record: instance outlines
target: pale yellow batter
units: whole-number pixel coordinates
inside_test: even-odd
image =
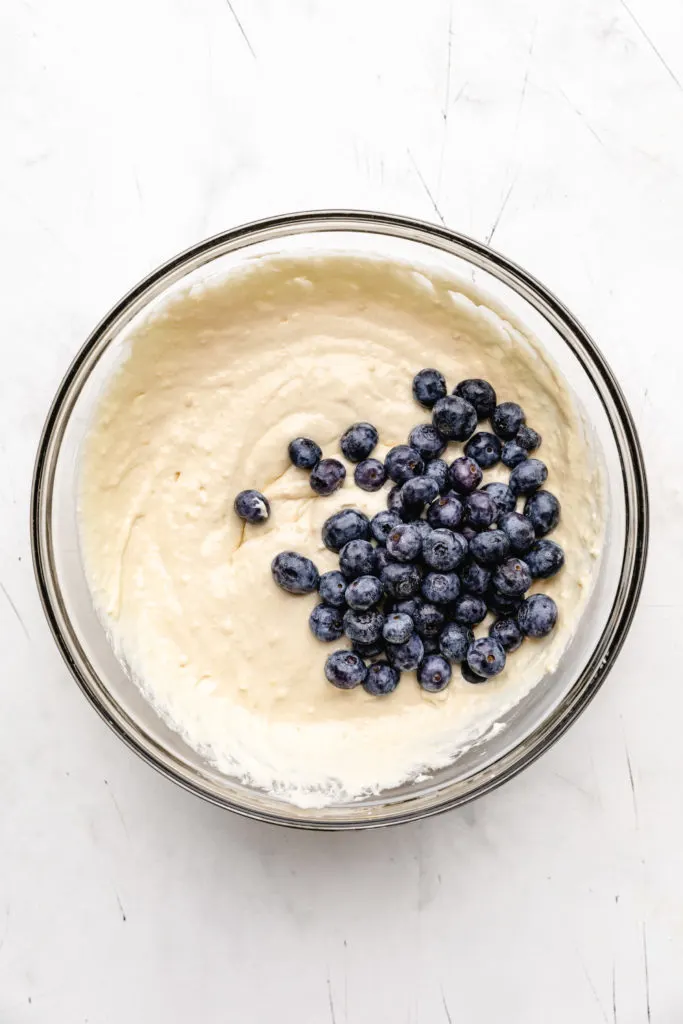
[[[419,275],[405,265],[335,255],[257,261],[248,271],[176,297],[134,333],[129,358],[107,388],[85,447],[82,466],[81,521],[83,551],[94,599],[119,649],[150,699],[194,747],[207,753],[220,769],[302,805],[319,805],[389,788],[424,770],[445,765],[456,751],[492,725],[501,712],[530,690],[559,659],[588,595],[602,538],[603,518],[596,468],[565,385],[538,347],[485,305],[471,285]],[[564,546],[568,564],[558,576],[533,587],[554,596],[560,611],[559,626],[547,640],[525,642],[498,678],[476,688],[463,682],[456,667],[450,688],[438,695],[426,695],[407,672],[393,695],[373,698],[361,688],[341,692],[324,680],[324,659],[336,646],[317,642],[307,626],[317,596],[292,597],[274,586],[269,567],[274,554],[289,548],[310,556],[322,571],[338,567],[337,557],[322,546],[321,525],[337,509],[351,505],[371,514],[385,507],[387,489],[372,495],[354,487],[352,465],[344,487],[328,498],[313,494],[306,473],[288,463],[287,444],[294,436],[311,436],[326,456],[339,456],[338,438],[353,421],[370,420],[380,432],[379,458],[430,416],[411,399],[412,376],[425,365],[439,367],[451,387],[465,377],[490,379],[500,400],[517,400],[544,441],[538,455],[549,466],[548,486],[562,501],[563,517],[552,537]],[[271,502],[271,517],[265,525],[244,526],[231,509],[235,494],[244,487],[262,490]],[[498,466],[484,480],[507,479],[508,471]],[[461,454],[461,445],[449,445],[448,461]]]

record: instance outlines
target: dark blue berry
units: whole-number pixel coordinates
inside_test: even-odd
[[[354,471],[354,480],[357,486],[366,491],[371,492],[377,491],[384,485],[386,478],[386,472],[383,463],[378,460],[373,458],[369,458],[358,463]]]
[[[458,396],[451,395],[440,399],[433,408],[433,426],[446,438],[452,440],[465,441],[475,432],[477,424],[477,414],[475,408],[466,400]]]
[[[487,381],[480,379],[467,379],[457,384],[453,392],[466,400],[474,407],[480,419],[485,419],[490,417],[496,405],[497,398],[494,389]]]
[[[420,534],[423,546],[426,538],[432,534],[433,529],[427,521],[422,519],[416,519],[411,524]]]
[[[519,429],[515,438],[516,442],[523,448],[528,451],[532,451],[540,446],[542,438],[537,432],[524,423]]]
[[[454,573],[429,572],[425,577],[422,583],[422,594],[427,601],[436,604],[449,604],[456,600],[460,592],[460,581],[458,576]]]
[[[534,594],[522,602],[516,617],[522,633],[526,636],[537,638],[544,637],[550,633],[557,622],[558,612],[557,607],[553,599],[543,594]]]
[[[343,607],[345,604],[345,597],[347,586],[347,582],[342,573],[336,569],[325,573],[320,576],[318,588],[321,599],[326,603],[338,607]]]
[[[431,368],[426,368],[418,372],[414,378],[412,388],[415,399],[426,408],[432,408],[436,402],[447,394],[446,380],[438,370]]]
[[[510,551],[517,555],[525,555],[535,541],[535,532],[532,524],[527,517],[517,512],[510,512],[500,518],[498,524],[500,529],[504,531],[510,541]]]
[[[486,682],[486,677],[481,676],[472,671],[467,661],[465,660],[460,664],[461,675],[465,681],[471,684],[480,684]]]
[[[478,531],[474,530],[471,526],[467,525],[462,525],[459,530],[459,531],[468,543],[476,536]]]
[[[402,524],[395,527],[389,534],[386,541],[386,550],[393,559],[400,562],[414,562],[420,554],[422,546],[420,531],[410,524]]]
[[[240,492],[236,497],[234,501],[234,507],[235,511],[240,518],[251,524],[255,524],[266,521],[269,517],[270,513],[270,506],[268,501],[264,495],[257,491],[252,489],[248,489]]]
[[[470,458],[460,457],[455,460],[451,465],[449,471],[449,477],[451,485],[454,491],[461,495],[468,494],[476,490],[481,482],[483,474],[481,469],[477,462]]]
[[[440,651],[449,661],[459,663],[465,659],[470,644],[474,638],[472,630],[465,625],[454,622],[448,622],[444,628],[439,639]]]
[[[515,618],[500,618],[491,624],[489,631],[489,635],[500,643],[503,648],[507,653],[511,653],[519,648],[523,640],[523,636]]]
[[[292,594],[303,594],[310,593],[317,589],[319,580],[319,574],[317,568],[311,560],[297,553],[290,551],[286,551],[276,555],[271,564],[271,571],[274,579],[278,586]]]
[[[549,539],[541,539],[533,544],[532,548],[525,554],[525,560],[528,566],[532,578],[549,578],[556,574],[563,567],[565,560],[564,552],[560,545]]]
[[[544,536],[556,527],[559,521],[561,509],[560,502],[551,492],[544,490],[539,490],[527,499],[524,506],[524,513],[531,522],[537,536]]]
[[[445,529],[435,529],[423,540],[422,555],[424,562],[432,569],[439,571],[449,571],[458,567],[463,561],[467,553],[468,544],[461,535]]]
[[[414,623],[412,618],[406,613],[393,612],[387,616],[383,628],[383,634],[385,641],[395,644],[400,644],[405,643],[414,631]]]
[[[409,436],[409,445],[419,452],[425,463],[437,458],[443,453],[447,445],[446,439],[430,424],[421,424],[414,427]]]
[[[404,644],[387,644],[387,657],[390,663],[396,668],[400,670],[413,671],[418,667],[424,656],[424,645],[422,639],[414,632]]]
[[[441,654],[430,654],[425,657],[419,666],[417,675],[419,684],[426,692],[440,692],[449,684],[451,677],[451,668],[449,663]]]
[[[520,406],[513,402],[504,402],[496,406],[491,416],[491,423],[494,431],[498,436],[504,440],[510,440],[515,437],[523,423],[525,418],[524,413]]]
[[[349,584],[346,591],[346,602],[351,609],[358,610],[367,610],[379,602],[383,596],[384,588],[379,578],[371,575],[359,576]]]
[[[369,666],[366,676],[363,682],[363,686],[368,693],[374,696],[385,695],[394,691],[399,683],[400,677],[400,673],[398,669],[388,664],[387,662],[378,661]]]
[[[409,615],[415,622],[418,610],[424,603],[420,597],[413,597],[403,600],[398,600],[393,603],[392,612]]]
[[[394,482],[401,484],[414,477],[421,475],[424,469],[424,461],[417,450],[408,445],[397,445],[388,452],[385,461],[385,468],[388,475]]]
[[[489,678],[498,674],[504,669],[506,661],[505,651],[499,641],[490,637],[484,637],[474,640],[468,649],[467,656],[467,662],[472,671],[479,676]]]
[[[528,458],[528,452],[518,444],[516,440],[511,440],[505,442],[502,448],[501,455],[501,460],[506,467],[513,469]]]
[[[529,458],[515,467],[510,474],[509,486],[516,495],[527,495],[539,489],[547,478],[548,472],[544,463],[534,458]]]
[[[325,642],[335,641],[343,635],[343,615],[340,608],[321,603],[314,608],[309,617],[309,626],[316,638]]]
[[[424,655],[426,656],[434,654],[440,654],[439,636],[436,636],[421,637],[424,650]]]
[[[390,562],[383,568],[381,577],[386,593],[393,597],[401,600],[412,597],[419,593],[422,579],[422,573],[415,565]]]
[[[343,615],[343,625],[344,631],[350,640],[366,644],[374,643],[381,637],[384,623],[384,616],[376,609],[361,611],[350,609]]]
[[[455,601],[448,611],[454,622],[466,626],[473,626],[478,624],[483,621],[487,613],[487,606],[482,597],[468,593],[464,593]]]
[[[508,559],[499,566],[494,573],[492,582],[495,590],[506,597],[520,597],[531,587],[532,577],[526,562],[519,558],[514,557]]]
[[[389,492],[387,496],[387,507],[389,511],[394,512],[401,517],[405,510],[401,493],[402,489],[402,485],[396,484]]]
[[[437,484],[440,494],[444,494],[449,488],[449,468],[446,462],[441,459],[435,459],[427,464],[425,471],[425,476],[434,480]]]
[[[432,604],[422,601],[417,607],[413,616],[416,632],[424,639],[428,637],[435,637],[439,635],[445,623],[445,615],[443,610]]]
[[[336,459],[328,458],[320,461],[312,470],[309,479],[312,489],[321,496],[327,496],[341,487],[346,476],[346,470],[343,464]]]
[[[293,439],[289,444],[288,451],[290,459],[294,466],[303,469],[311,469],[315,467],[322,457],[322,450],[313,440],[303,437]]]
[[[484,491],[475,491],[464,499],[464,514],[465,522],[476,530],[486,530],[493,523],[496,516],[496,507],[490,495]]]
[[[516,504],[516,497],[511,490],[508,485],[500,482],[492,482],[485,485],[482,490],[490,496],[494,503],[495,509],[495,520],[498,521],[502,515],[514,511]]]
[[[363,540],[351,540],[341,549],[339,559],[340,569],[347,579],[353,579],[363,575],[373,575],[376,564],[376,556],[375,549],[369,541]]]
[[[501,616],[510,617],[516,614],[521,605],[521,598],[502,595],[491,586],[485,595],[485,599],[488,606],[489,610]]]
[[[354,424],[345,431],[340,440],[340,447],[345,457],[352,462],[360,462],[368,457],[378,442],[378,432],[374,426],[366,422],[360,422]]]
[[[385,654],[385,647],[382,636],[379,639],[371,643],[362,643],[355,640],[352,644],[353,650],[365,660],[368,660]]]
[[[381,511],[374,516],[370,522],[370,527],[372,535],[378,543],[384,544],[388,535],[395,526],[399,525],[402,521],[399,514],[388,510],[386,511]]]
[[[427,514],[427,521],[434,529],[441,528],[456,530],[460,524],[463,516],[463,504],[456,495],[448,494],[435,500],[429,507]]]
[[[370,535],[370,525],[368,517],[358,509],[346,508],[332,515],[324,523],[322,529],[322,538],[326,548],[338,553],[344,545],[352,540],[361,539],[366,540]]]
[[[491,571],[485,568],[473,560],[468,560],[460,573],[461,582],[464,589],[469,592],[476,595],[481,596],[485,594],[490,583],[492,574]]]
[[[408,510],[411,515],[418,515],[423,511],[424,507],[436,499],[439,495],[439,489],[437,483],[427,476],[420,476],[410,480],[403,484],[401,494],[404,510]]]
[[[325,666],[325,675],[329,682],[341,689],[350,689],[362,683],[367,673],[367,668],[361,657],[355,652],[346,650],[332,652],[328,657]]]
[[[483,469],[491,468],[500,460],[501,454],[501,442],[494,434],[487,432],[478,432],[468,441],[464,448],[465,455],[469,458],[474,460]]]
[[[487,567],[491,567],[500,563],[508,556],[510,545],[507,535],[499,529],[482,531],[469,542],[469,554],[477,562]]]
[[[375,552],[375,574],[382,579],[382,573],[385,567],[393,561],[384,547],[378,547]]]

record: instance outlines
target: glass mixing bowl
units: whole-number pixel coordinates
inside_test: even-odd
[[[448,229],[397,216],[353,211],[323,211],[282,216],[232,229],[202,242],[158,268],[126,295],[93,331],[65,375],[48,415],[37,454],[32,496],[31,525],[35,573],[43,605],[56,642],[80,688],[111,728],[142,758],[176,783],[216,804],[255,818],[306,828],[336,829],[370,827],[416,819],[459,805],[494,788],[521,771],[553,743],[587,705],[609,672],[628,632],[641,587],[648,539],[648,498],[642,455],[629,409],[614,376],[593,341],[565,307],[532,276],[483,245]],[[555,362],[576,397],[604,466],[607,526],[605,547],[593,592],[558,668],[501,718],[504,729],[492,729],[480,742],[428,777],[359,801],[317,809],[301,809],[223,775],[164,724],[116,659],[91,600],[79,549],[76,500],[79,451],[103,385],[125,354],[125,337],[133,326],[176,289],[223,274],[263,255],[319,253],[327,251],[373,253],[468,278],[530,328]]]

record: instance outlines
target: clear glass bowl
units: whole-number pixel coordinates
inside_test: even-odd
[[[483,245],[447,229],[402,217],[353,211],[323,211],[283,216],[239,227],[202,242],[163,265],[130,291],[97,326],[67,370],[48,415],[37,454],[32,496],[31,525],[35,573],[43,605],[56,642],[80,688],[111,728],[142,758],[172,780],[208,800],[254,818],[301,827],[331,829],[370,827],[420,818],[460,804],[490,790],[521,771],[553,743],[576,718],[602,684],[623,643],[635,609],[643,577],[648,535],[648,497],[642,455],[630,412],[614,376],[591,338],[563,305],[529,274]],[[104,383],[125,354],[125,336],[141,316],[179,287],[224,273],[262,255],[331,251],[365,252],[404,260],[469,278],[530,328],[554,360],[579,401],[604,462],[608,524],[605,548],[593,593],[557,670],[503,717],[505,729],[493,731],[442,771],[374,797],[321,809],[302,809],[222,775],[163,723],[116,659],[92,604],[79,549],[76,509],[77,472],[80,447]]]

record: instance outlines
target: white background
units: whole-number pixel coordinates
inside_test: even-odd
[[[676,1024],[683,1019],[683,742],[681,370],[681,294],[683,290],[683,4],[678,0],[149,0],[1,0],[0,28],[0,1024],[221,1024],[284,1021],[339,1024]],[[66,366],[96,321],[123,292],[165,258],[214,231],[269,213],[324,206],[374,207],[442,221],[496,247],[540,277],[576,312],[606,353],[631,403],[648,460],[653,510],[651,559],[642,602],[626,646],[606,685],[580,721],[540,762],[498,792],[466,808],[417,825],[365,834],[302,834],[240,820],[178,790],[130,754],[87,706],[57,655],[35,595],[28,548],[28,496],[33,455],[48,403]]]

